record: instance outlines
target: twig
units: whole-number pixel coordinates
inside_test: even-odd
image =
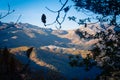
[[[66,11],[63,17],[62,21],[59,21],[61,11],[63,11],[65,6],[66,6],[66,5],[68,1],[69,0],[66,0],[64,4],[60,1],[62,0],[58,1],[62,4],[62,6],[58,11],[54,11],[46,7],[46,10],[47,8],[50,12],[57,13],[57,15],[55,21],[54,21],[50,24],[46,24],[49,25],[56,23],[56,22],[60,25],[59,28],[61,28],[61,25],[64,21],[66,17],[67,12]],[[70,5],[69,9],[71,7]],[[58,29],[57,26],[56,28]]]
[[[15,11],[16,10],[13,10],[11,11],[9,3],[8,4],[8,12],[4,15],[2,16],[1,14],[0,19],[1,19],[7,16]]]
[[[20,16],[18,17],[15,24],[17,24],[20,19],[22,15],[18,15]]]
[[[60,10],[57,11],[54,11],[50,9],[47,7],[44,7],[47,9],[51,12],[56,13]]]
[[[90,11],[88,11],[82,8],[81,10],[83,11],[81,12],[88,16],[93,16],[94,14],[95,13],[90,14],[89,15]]]
[[[60,5],[64,5],[61,0],[58,1],[62,4]]]

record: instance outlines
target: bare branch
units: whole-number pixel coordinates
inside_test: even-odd
[[[88,16],[93,16],[94,14],[95,13],[90,14],[90,11],[86,11],[88,10],[82,8],[81,11],[83,13]]]
[[[13,10],[11,11],[9,3],[8,4],[8,10],[6,14],[2,16],[2,12],[0,18],[1,19],[7,16],[15,11],[16,10]]]
[[[63,5],[59,11],[63,11],[62,10],[65,6],[67,4],[68,0],[66,0],[66,1]]]
[[[60,5],[64,5],[62,1],[60,0],[58,1],[62,4]]]
[[[62,11],[66,4],[67,4],[68,0],[66,0],[66,1],[58,11],[54,11],[50,9],[47,7],[45,8],[52,12],[56,13]]]
[[[66,9],[65,7],[68,1],[69,0],[66,0],[64,4],[63,4],[61,0],[58,1],[62,4],[62,6],[58,11],[54,11],[46,7],[50,12],[57,13],[57,14],[56,18],[54,22],[50,24],[46,24],[49,25],[53,24],[57,22],[59,24],[59,28],[57,27],[55,28],[60,29],[61,27],[61,25],[64,21],[66,17],[66,15],[71,6],[67,6],[67,9],[69,9],[65,11],[64,9]],[[63,11],[64,10],[65,13],[63,17],[62,21],[59,21],[61,11]]]
[[[61,24],[64,22],[67,14],[65,13],[63,18],[61,22]]]
[[[48,8],[48,7],[44,7],[47,9],[51,12],[56,13],[59,11],[54,11]]]
[[[57,27],[58,26],[55,26],[57,30],[60,30],[61,28],[61,26]]]
[[[57,19],[56,20],[59,25],[61,25],[65,20],[67,13],[65,13],[61,22]],[[59,15],[58,13],[58,17],[59,19]]]
[[[10,10],[10,6],[8,2],[8,13]]]
[[[19,16],[15,24],[17,24],[20,19],[22,15],[19,15]]]
[[[100,22],[98,21],[92,23],[86,24],[89,25],[95,24]]]
[[[56,19],[54,22],[47,24],[45,25],[47,26],[52,25],[57,22],[56,21]]]

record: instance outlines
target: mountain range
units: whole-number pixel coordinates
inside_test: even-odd
[[[90,51],[89,51],[97,41],[98,40],[91,39],[93,40],[85,40],[81,38],[74,32],[77,30],[53,30],[49,28],[43,28],[33,25],[26,23],[20,23],[16,24],[12,23],[0,23],[0,48],[4,48],[5,47],[9,48],[12,53],[24,64],[26,64],[27,59],[26,58],[24,53],[28,48],[33,47],[34,47],[34,49],[31,56],[31,61],[32,61],[30,65],[33,70],[38,70],[39,68],[38,67],[40,67],[41,70],[41,66],[46,67],[50,69],[58,71],[60,73],[69,79],[77,79],[82,80],[86,78],[89,78],[94,79],[95,77],[95,75],[99,75],[100,73],[100,69],[95,67],[93,67],[90,71],[86,71],[85,72],[84,67],[71,67],[69,64],[69,56],[72,55],[79,55],[83,58],[85,58],[87,54],[91,54],[92,55]],[[85,28],[83,27],[80,28],[87,31],[91,34],[94,34],[97,28],[93,28],[93,26],[91,26],[87,29],[83,29]],[[35,64],[40,65],[38,66],[37,68]],[[34,64],[32,63],[33,61],[34,63]]]

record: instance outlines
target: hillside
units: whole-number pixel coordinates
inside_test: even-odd
[[[69,31],[61,30],[54,30],[47,28],[42,28],[32,25],[25,23],[20,23],[16,25],[15,25],[12,23],[3,23],[0,27],[0,34],[1,38],[0,39],[0,47],[5,47],[5,46],[10,48],[14,47],[25,46],[32,46],[37,47],[53,45],[61,47],[72,48],[83,49],[87,49],[91,47],[91,45],[94,41],[90,40],[92,41],[86,42],[86,41],[81,39],[81,41],[79,37],[79,36],[75,34],[75,30],[67,30]]]
[[[100,69],[93,67],[90,71],[86,71],[85,72],[84,67],[71,67],[69,64],[69,56],[72,55],[79,55],[82,57],[80,58],[85,58],[87,54],[91,54],[92,55],[90,51],[89,50],[93,44],[97,42],[96,40],[91,40],[87,41],[83,39],[80,39],[78,35],[76,33],[75,35],[75,30],[54,30],[46,28],[42,28],[26,23],[20,23],[15,25],[12,23],[2,23],[0,27],[0,34],[1,38],[0,39],[0,48],[2,48],[7,47],[11,49],[10,51],[15,55],[18,60],[19,60],[24,64],[26,64],[27,59],[26,58],[25,52],[30,46],[34,47],[34,51],[33,51],[30,59],[31,59],[30,67],[34,70],[43,69],[42,67],[45,67],[51,70],[54,70],[58,72],[64,76],[68,79],[82,79],[89,78],[94,79],[96,74],[97,75],[100,74]],[[36,64],[38,65],[40,66],[36,66]]]

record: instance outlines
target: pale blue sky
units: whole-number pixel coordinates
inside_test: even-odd
[[[1,11],[4,15],[4,12],[6,12],[8,8],[7,5],[7,3],[9,3],[11,7],[11,9],[13,9],[16,11],[3,19],[0,21],[7,22],[16,22],[17,19],[20,14],[22,15],[21,20],[20,18],[20,22],[27,23],[28,23],[42,27],[44,27],[44,26],[41,21],[41,16],[43,13],[46,14],[47,18],[47,23],[50,23],[54,21],[55,19],[55,15],[57,14],[52,13],[45,8],[46,7],[47,7],[53,10],[57,10],[61,7],[61,3],[60,5],[59,0],[0,0],[0,13]],[[68,21],[67,17],[65,21],[62,25],[62,29],[75,29],[79,27],[79,25],[72,21]],[[76,10],[75,10],[72,8],[73,9],[69,9],[71,10],[69,11],[67,16],[71,16],[74,15],[80,18],[83,18],[88,17],[84,14],[76,12]],[[47,26],[47,27],[55,29],[56,24],[53,25],[49,26]],[[69,0],[68,5],[72,4],[71,0]],[[66,0],[61,0],[64,1]]]

